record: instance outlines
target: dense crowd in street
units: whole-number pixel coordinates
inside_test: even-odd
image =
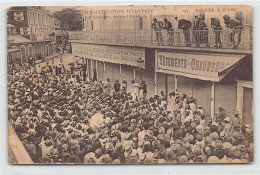
[[[137,89],[135,96],[127,91],[126,85],[120,82],[104,82],[89,78],[86,74],[75,75],[77,71],[66,70],[61,62],[57,68],[50,61],[47,65],[37,69],[37,63],[35,67],[13,66],[9,67],[8,80],[8,117],[11,124],[34,162],[39,163],[122,164],[158,164],[181,163],[245,163],[252,162],[254,157],[253,134],[252,126],[242,124],[238,113],[234,112],[234,117],[224,115],[226,110],[220,106],[218,115],[213,119],[205,115],[201,106],[197,104],[195,99],[184,94],[170,93],[168,98],[163,92],[148,99],[144,96],[147,92],[143,81],[142,88]],[[68,72],[76,77],[83,76],[73,83],[69,80]]]

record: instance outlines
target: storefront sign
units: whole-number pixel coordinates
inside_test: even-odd
[[[219,74],[220,73],[226,70],[232,66],[245,56],[238,55],[216,54],[201,54],[181,53],[161,52],[157,51],[156,54],[156,67],[157,65],[156,71],[159,72],[171,73],[176,74],[180,74],[185,76],[190,77],[189,75],[202,76],[209,77],[218,78]]]
[[[72,43],[72,51],[73,55],[80,56],[100,61],[107,62],[122,64],[124,64],[138,67],[145,68],[145,51],[144,49],[136,48],[131,48],[118,46],[114,46],[94,45],[90,44]]]

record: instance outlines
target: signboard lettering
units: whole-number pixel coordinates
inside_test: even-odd
[[[132,48],[117,46],[112,46],[94,45],[90,44],[72,43],[72,51],[74,55],[85,57],[96,60],[100,61],[109,62],[120,64],[124,64],[132,66],[140,67],[145,68],[145,51],[144,49],[136,48]],[[142,60],[142,62],[139,61]]]
[[[173,74],[177,72],[196,75],[212,77],[218,77],[218,74],[223,71],[227,69],[236,63],[242,58],[241,56],[233,55],[215,54],[217,55],[211,54],[212,55],[202,54],[180,53],[164,52],[156,51],[156,55],[157,72],[171,71],[174,73]]]

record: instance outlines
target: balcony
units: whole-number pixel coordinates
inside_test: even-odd
[[[37,41],[41,42],[42,41],[55,41],[55,37],[53,36],[48,36],[42,37],[44,36],[40,37],[37,37],[33,35],[31,35],[31,41],[37,42]]]
[[[164,30],[156,31],[151,29],[145,30],[108,30],[82,31],[78,31],[68,32],[70,40],[79,40],[83,42],[89,43],[106,44],[118,44],[135,46],[148,47],[159,46],[186,47],[209,48],[236,49],[252,50],[252,27],[247,26],[242,29],[233,30],[229,29],[223,30],[216,30],[209,28],[206,30],[184,30],[180,29],[172,31],[168,31]]]

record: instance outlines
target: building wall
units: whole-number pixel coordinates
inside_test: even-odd
[[[86,7],[82,10],[83,22],[84,30],[114,30],[125,29],[140,30],[151,29],[151,26],[153,18],[157,18],[159,21],[163,21],[165,17],[172,23],[174,28],[177,29],[177,20],[182,19],[191,20],[193,27],[196,22],[195,19],[196,16],[202,16],[204,19],[207,27],[211,27],[211,18],[219,18],[221,26],[225,29],[225,25],[223,17],[225,15],[229,15],[231,18],[240,20],[244,26],[252,26],[252,13],[250,8],[221,6],[223,7],[203,7],[195,6],[187,8],[186,6],[175,6],[171,7],[161,6],[148,6],[144,7],[136,6],[120,7],[119,5],[116,9],[117,11],[124,10],[124,13],[116,13],[112,14],[106,13],[98,13],[98,10],[109,10],[109,7],[97,7],[94,9],[90,7]],[[148,13],[143,14],[133,12],[136,10],[140,10],[140,8],[148,10],[149,9],[151,10],[146,12]],[[209,10],[204,10],[207,8],[214,9],[214,13]],[[89,13],[92,9],[93,13]],[[131,10],[130,14],[127,10]],[[217,12],[218,8],[220,10]]]
[[[125,80],[127,83],[127,91],[132,94],[134,94],[133,86],[132,85],[131,81],[134,80],[134,67],[126,65],[122,65],[122,80]]]
[[[98,80],[102,80],[102,82],[105,82],[105,78],[104,67],[104,63],[100,61],[96,61],[98,62],[97,66],[98,70],[97,68],[98,76]]]
[[[253,89],[249,88],[244,88],[243,106],[243,114],[242,123],[245,124],[249,124],[253,129]]]
[[[193,87],[192,96],[195,98],[196,102],[197,105],[201,105],[203,109],[205,114],[206,114],[208,120],[210,118],[211,110],[211,98],[212,82],[199,80],[197,79],[193,79]]]
[[[27,12],[28,16],[28,22],[31,36],[34,37],[36,37],[37,40],[42,40],[50,38],[50,33],[51,35],[54,31],[55,30],[54,25],[54,20],[53,16],[50,16],[47,11],[33,8],[29,8]]]
[[[12,47],[20,49],[20,52],[16,53],[12,53],[12,59],[14,60],[18,59],[21,60],[22,58],[22,62],[24,62],[28,61],[28,57],[36,57],[36,54],[41,53],[42,56],[46,56],[54,54],[53,44],[50,42],[43,42],[39,43],[32,43],[20,44],[16,44]],[[48,51],[47,49],[48,47]]]
[[[230,75],[228,75],[225,79],[220,82],[215,84],[215,113],[218,113],[218,108],[221,107],[224,109],[227,116],[231,117],[231,119],[234,119],[234,115],[233,111],[236,110],[236,106],[237,96],[236,98],[237,91],[237,87],[235,79]]]
[[[19,34],[21,34],[21,28],[27,28],[28,30],[28,20],[27,11],[27,7],[11,7],[7,12],[7,23],[10,24],[14,25],[16,28],[16,32]],[[24,36],[28,38],[29,36],[29,34],[25,35]]]
[[[27,39],[31,39],[42,40],[50,38],[50,34],[54,32],[54,17],[49,14],[46,10],[41,7],[35,7],[31,6],[33,7],[11,7],[7,13],[8,18],[6,23],[14,25],[16,28],[16,32],[21,35],[27,38]],[[22,18],[18,19],[17,20],[17,16]],[[18,15],[16,14],[19,13]]]
[[[157,83],[156,81],[157,88],[157,92],[155,92],[159,95],[161,95],[161,91],[163,91],[165,95],[166,93],[166,80],[165,82],[166,78],[165,80],[166,74],[158,72],[157,75]]]
[[[168,93],[175,92],[175,75],[167,75],[167,83],[168,95],[170,94]]]

